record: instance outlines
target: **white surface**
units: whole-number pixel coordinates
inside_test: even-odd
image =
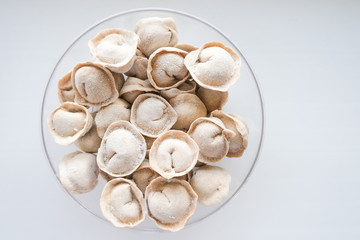
[[[0,200],[0,239],[190,239],[201,236],[211,239],[315,239],[360,239],[360,153],[359,149],[360,83],[360,13],[360,2],[356,1],[220,1],[207,3],[202,1],[88,1],[0,1],[0,37],[1,121]],[[42,95],[48,78],[59,57],[75,37],[92,24],[109,15],[132,8],[157,6],[176,9],[193,14],[214,24],[230,37],[243,52],[256,72],[263,90],[267,115],[264,147],[258,163],[248,182],[237,197],[222,210],[198,225],[174,234],[169,233],[157,234],[141,233],[115,228],[95,218],[81,208],[60,189],[48,166],[42,149],[40,135],[40,111]]]

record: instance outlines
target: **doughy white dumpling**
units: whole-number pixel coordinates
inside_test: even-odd
[[[95,153],[97,152],[99,147],[100,147],[101,142],[101,138],[98,136],[97,129],[95,122],[94,120],[91,128],[85,135],[80,137],[75,143],[75,145],[81,149],[83,151],[89,153]],[[95,114],[91,115],[94,116],[94,115]]]
[[[196,86],[196,85],[195,81],[190,81],[188,80],[186,81],[175,88],[172,88],[160,91],[160,95],[166,99],[166,100],[170,100],[170,99],[175,97],[183,93],[190,93],[195,94]]]
[[[139,20],[136,24],[134,30],[139,37],[140,38],[139,49],[148,57],[156,50],[161,47],[171,47],[175,45],[178,41],[176,24],[172,18],[167,18],[151,17],[149,18],[144,18]]]
[[[206,206],[212,206],[219,203],[224,200],[227,195],[229,191],[229,186],[231,182],[231,177],[229,173],[224,169],[220,167],[207,165],[198,168],[198,169],[192,177],[190,183],[194,190],[198,196],[198,201],[202,204]]]
[[[117,177],[114,177],[108,174],[100,169],[99,168],[99,173],[102,178],[106,181],[108,182],[113,179]]]
[[[207,115],[207,110],[204,104],[196,95],[188,93],[184,93],[184,94],[177,95],[176,97],[172,98],[169,102],[176,112],[178,117],[176,122],[173,126],[173,129],[184,130],[188,130],[190,126],[193,121],[200,117],[206,117]]]
[[[176,179],[180,180],[184,180],[188,182],[189,182],[193,174],[193,172],[191,169],[187,174],[177,177],[173,177]]]
[[[164,133],[157,138],[154,142],[150,150],[149,157],[149,162],[151,167],[162,176],[168,179],[175,177],[181,176],[186,174],[193,169],[197,161],[199,153],[199,148],[196,143],[188,134],[181,131],[171,130]]]
[[[153,220],[154,220],[158,227],[162,229],[174,232],[182,229],[196,210],[198,196],[193,190],[189,183],[183,180],[173,179],[167,179],[162,177],[158,177],[150,183],[145,192],[145,202],[148,216]]]
[[[70,72],[68,73],[58,81],[58,96],[60,103],[67,102],[74,102],[75,94],[74,90],[72,86],[71,77],[72,72]]]
[[[101,210],[105,218],[113,224],[114,226],[119,227],[131,228],[136,226],[140,224],[145,218],[145,210],[143,202],[143,195],[137,187],[132,181],[122,178],[115,178],[107,183],[104,188],[100,200],[100,204]]]
[[[222,108],[226,103],[228,99],[228,94],[227,90],[226,92],[217,91],[201,87],[197,90],[196,94],[201,100],[205,105],[209,113],[215,110],[221,110]]]
[[[123,74],[114,72],[111,72],[115,80],[115,83],[117,91],[120,92],[124,84],[125,80]]]
[[[78,151],[65,155],[61,160],[59,164],[59,173],[61,184],[69,191],[75,194],[86,193],[90,191],[95,188],[98,182],[98,178],[99,170],[96,161],[96,156],[92,154],[87,153],[83,153]]]
[[[158,91],[147,81],[142,80],[138,78],[132,77],[128,77],[123,87],[120,92],[120,97],[124,99],[131,104],[132,104],[139,95],[144,93],[148,93],[152,92],[153,93],[157,93]]]
[[[157,137],[164,132],[168,130],[173,126],[177,119],[177,115],[175,111],[167,101],[161,97],[155,94],[147,93],[138,96],[134,102],[132,106],[131,111],[130,122],[144,135],[151,137]]]
[[[187,54],[184,62],[192,77],[200,86],[214,90],[221,91],[228,91],[229,87],[233,85],[237,82],[240,75],[240,71],[241,61],[239,55],[234,51],[230,48],[219,42],[210,42],[205,44],[197,50],[191,52]]]
[[[107,106],[100,109],[97,113],[95,117],[95,122],[97,126],[97,131],[98,135],[102,138],[104,136],[105,132],[110,124],[122,120],[129,121],[130,119],[130,104],[124,100],[119,98],[118,98],[111,104]]]
[[[232,131],[236,134],[234,137],[229,138],[229,149],[227,155],[227,157],[241,157],[247,147],[249,130],[247,125],[245,121],[240,117],[234,114],[227,114],[219,110],[216,110],[211,113],[211,117],[216,117],[220,119],[224,124],[226,128],[231,130]]]
[[[139,50],[137,48],[135,60],[133,65],[129,71],[124,74],[128,76],[138,78],[143,80],[147,79],[147,72],[148,60],[146,56]]]
[[[194,51],[198,49],[199,48],[189,44],[176,44],[175,47],[184,51],[189,52]]]
[[[100,65],[89,62],[77,64],[74,68],[72,74],[72,82],[75,93],[75,102],[79,104],[91,107],[100,107],[105,106],[115,101],[119,96],[119,94],[116,87],[116,83],[113,74],[109,70],[105,68]]]
[[[151,168],[149,163],[144,161],[136,171],[131,175],[131,178],[144,195],[145,193],[146,187],[148,186],[151,181],[160,176],[158,173]]]
[[[169,89],[178,86],[187,80],[190,74],[185,65],[184,64],[184,59],[187,53],[187,52],[176,48],[170,47],[165,47],[157,49],[150,57],[148,64],[147,75],[150,82],[156,89],[161,90]]]
[[[143,137],[133,125],[126,121],[120,120],[122,121],[115,122],[110,125],[106,131],[100,146],[97,157],[97,162],[100,169],[106,173],[114,177],[123,177],[131,174],[139,167],[145,158],[146,150],[146,144]]]
[[[93,57],[93,61],[100,64],[114,72],[120,73],[124,73],[130,70],[135,60],[136,53],[137,47],[139,40],[138,36],[134,32],[124,29],[105,29],[98,33],[94,38],[89,41],[88,45],[90,49],[90,52]]]
[[[93,123],[93,119],[87,109],[84,107],[75,103],[70,102],[66,102],[52,112],[47,119],[47,124],[49,131],[55,142],[61,145],[69,145],[73,143],[89,131]]]
[[[225,128],[224,124],[222,123],[220,119],[212,117],[208,118],[202,117],[204,118],[199,118],[192,123],[188,132],[188,133],[195,141],[199,147],[199,161],[205,163],[212,163],[217,162],[221,160],[225,157],[228,152],[229,146],[229,138],[235,136],[234,132]]]
[[[149,157],[149,153],[154,141],[157,139],[155,138],[154,138],[143,135],[144,138],[146,142],[146,143],[147,148],[146,155],[147,160]]]

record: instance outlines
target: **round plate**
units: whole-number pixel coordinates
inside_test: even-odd
[[[195,213],[190,219],[186,226],[187,227],[199,222],[213,214],[229,202],[239,191],[249,176],[258,157],[262,142],[264,123],[264,114],[262,98],[258,83],[253,72],[244,56],[240,51],[222,32],[212,25],[194,16],[173,10],[163,9],[138,9],[117,14],[107,18],[92,26],[79,36],[69,47],[65,52],[56,65],[51,75],[46,87],[43,99],[41,117],[41,125],[43,144],[48,161],[54,174],[59,181],[58,165],[60,160],[64,155],[77,150],[76,145],[66,146],[61,146],[56,144],[51,137],[46,126],[46,119],[51,112],[60,105],[57,94],[57,83],[59,79],[72,70],[77,63],[90,61],[91,58],[88,47],[88,41],[92,38],[100,31],[107,28],[124,28],[132,30],[139,19],[149,17],[170,17],[174,19],[178,28],[179,43],[188,43],[196,46],[200,46],[206,42],[219,41],[232,48],[241,56],[242,63],[240,79],[235,85],[230,88],[228,101],[223,110],[224,112],[237,114],[245,119],[249,128],[249,132],[248,147],[241,158],[226,158],[214,165],[222,166],[231,174],[232,180],[228,196],[224,201],[217,205],[212,207],[205,207],[199,204]],[[76,195],[72,194],[64,189],[78,204],[95,216],[106,221],[101,212],[99,205],[99,201],[102,190],[106,182],[99,175],[99,183],[95,189],[89,193]],[[156,226],[148,217],[144,222],[134,229],[144,231],[160,231]]]

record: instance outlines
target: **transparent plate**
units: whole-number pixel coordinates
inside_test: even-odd
[[[61,146],[56,144],[51,137],[47,129],[46,123],[46,119],[50,113],[59,105],[57,94],[57,84],[58,80],[71,70],[78,63],[91,60],[87,43],[92,38],[100,31],[106,28],[120,28],[133,29],[137,21],[142,18],[149,17],[170,17],[174,19],[178,28],[179,43],[188,43],[196,46],[200,46],[204,43],[212,41],[219,41],[232,48],[240,55],[242,60],[241,75],[239,80],[236,85],[232,86],[229,91],[229,100],[222,111],[229,113],[234,113],[242,117],[247,121],[250,132],[248,142],[248,147],[244,154],[241,158],[226,158],[216,164],[225,168],[232,175],[232,180],[227,198],[218,205],[211,207],[205,207],[199,204],[195,213],[190,219],[186,227],[190,226],[201,221],[213,214],[227,204],[239,191],[249,176],[258,157],[261,146],[264,126],[264,115],[262,98],[258,83],[251,68],[243,55],[240,51],[222,32],[212,25],[194,16],[173,10],[163,9],[138,9],[130,11],[124,12],[107,18],[99,22],[92,26],[79,36],[75,40],[64,53],[56,65],[51,75],[46,87],[43,99],[41,117],[41,127],[43,144],[46,155],[52,170],[59,181],[58,165],[60,160],[64,155],[77,149],[75,145],[67,146]],[[106,221],[101,212],[99,205],[99,201],[102,190],[106,182],[99,175],[99,183],[95,189],[89,193],[77,195],[72,194],[64,189],[79,205],[97,217]],[[148,217],[144,222],[134,229],[142,231],[160,231],[153,222]]]

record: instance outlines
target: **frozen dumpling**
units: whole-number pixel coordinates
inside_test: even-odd
[[[186,224],[195,211],[196,209],[198,196],[187,181],[175,179],[167,179],[162,177],[158,177],[150,183],[150,185],[146,188],[145,197],[145,202],[148,216],[156,223],[159,228],[173,232],[181,230]]]
[[[199,202],[206,206],[212,206],[219,203],[224,200],[227,195],[229,191],[229,186],[231,182],[231,177],[229,173],[224,169],[220,167],[207,165],[205,166],[199,167],[195,173],[192,177],[190,183],[196,193],[197,193]]]
[[[154,141],[157,139],[155,138],[154,138],[143,135],[144,138],[146,142],[146,143],[147,148],[146,155],[147,160],[149,157],[149,153]]]
[[[183,93],[190,93],[195,94],[196,88],[196,83],[197,82],[188,80],[179,85],[179,86],[164,90],[161,90],[159,94],[167,100],[171,100],[170,99],[175,97]]]
[[[236,83],[240,75],[240,71],[241,61],[239,55],[234,51],[230,48],[219,42],[210,42],[205,44],[198,49],[187,54],[184,62],[192,77],[201,87],[208,88],[213,90],[222,91],[228,91],[229,87]]]
[[[94,38],[90,40],[88,44],[90,52],[93,57],[93,61],[100,64],[114,72],[120,73],[124,73],[130,70],[135,60],[136,52],[139,41],[139,37],[132,31],[124,29],[105,29],[98,33]]]
[[[104,188],[100,200],[100,204],[101,210],[105,218],[113,224],[114,226],[119,227],[131,228],[136,226],[140,224],[145,218],[145,210],[143,202],[143,194],[134,183],[130,180],[122,178],[116,178],[107,182]]]
[[[139,50],[137,50],[136,53],[135,61],[134,61],[133,65],[130,70],[124,74],[130,77],[135,77],[143,80],[147,79],[147,72],[148,60],[146,56]]]
[[[139,49],[148,57],[156,50],[161,47],[171,47],[175,45],[178,41],[176,24],[172,18],[148,17],[150,18],[144,18],[139,20],[136,24],[134,30],[139,37],[140,38]]]
[[[133,125],[126,121],[121,120],[110,125],[106,131],[100,146],[97,157],[97,162],[100,169],[113,177],[123,177],[131,174],[139,167],[145,158],[146,150],[146,144],[143,137]]]
[[[120,92],[123,86],[125,81],[124,76],[122,73],[111,72],[115,80],[115,83],[117,91]]]
[[[236,135],[233,131],[227,129],[221,121],[220,119],[211,117],[211,118],[204,118],[199,118],[192,123],[188,132],[188,133],[195,141],[199,147],[199,161],[205,163],[212,163],[217,162],[221,160],[225,157],[228,152],[229,148],[229,138],[230,138]]]
[[[101,138],[98,136],[97,129],[95,121],[93,121],[93,124],[91,128],[85,135],[80,137],[75,143],[75,145],[83,151],[89,153],[95,153],[97,152],[99,147],[100,147],[101,142]],[[96,114],[92,114],[93,117]]]
[[[209,113],[215,110],[221,110],[222,108],[226,103],[228,99],[228,92],[226,91],[227,92],[218,91],[206,88],[201,87],[197,90],[196,94],[201,100],[205,105]]]
[[[96,156],[92,154],[88,153],[83,153],[79,151],[76,151],[71,153],[64,156],[61,160],[59,164],[59,175],[61,183],[66,189],[72,193],[77,194],[86,193],[94,189],[98,183],[98,179],[99,169],[96,162]]]
[[[55,142],[61,145],[69,145],[73,143],[81,137],[85,135],[90,129],[93,123],[93,119],[88,110],[84,107],[75,103],[70,102],[66,102],[52,112],[47,119],[47,124],[49,131]]]
[[[176,96],[169,101],[170,105],[173,107],[177,114],[177,120],[173,126],[173,129],[183,130],[187,131],[193,121],[200,117],[206,117],[207,115],[207,110],[204,104],[196,95],[188,93],[184,93]]]
[[[95,117],[95,122],[97,126],[97,131],[98,135],[102,138],[104,136],[105,132],[110,124],[122,120],[129,121],[130,119],[130,104],[124,100],[119,98],[109,105],[102,108],[98,111]]]
[[[77,64],[74,68],[72,74],[72,82],[75,93],[75,101],[76,103],[90,107],[100,107],[105,106],[115,101],[119,96],[117,89],[115,80],[113,74],[109,70],[105,68],[100,65],[89,62]]]
[[[189,52],[194,51],[198,49],[198,47],[196,47],[190,44],[176,44],[175,47],[184,51]]]
[[[132,77],[128,77],[123,87],[120,92],[120,97],[124,99],[131,104],[132,104],[139,95],[145,93],[157,93],[158,91],[147,81],[142,80],[138,78]]]
[[[70,72],[68,73],[58,81],[58,96],[60,103],[67,102],[74,102],[75,94],[72,84],[71,80],[71,76],[72,72]]]
[[[132,106],[131,111],[130,122],[144,135],[150,137],[157,137],[164,132],[168,130],[173,126],[177,119],[177,115],[175,111],[172,107],[166,100],[159,96],[151,93],[147,93],[138,96],[134,102]]]
[[[231,130],[232,131],[236,134],[234,137],[229,138],[229,149],[227,155],[227,157],[241,157],[247,147],[249,130],[245,121],[240,117],[234,114],[227,114],[219,110],[216,110],[211,113],[211,117],[216,117],[220,119],[224,124],[226,128]]]
[[[178,86],[182,83],[186,81],[190,75],[189,72],[184,64],[184,59],[187,53],[187,52],[176,48],[170,47],[163,47],[165,48],[160,48],[150,55],[147,72],[148,78],[150,82],[156,89],[161,90],[169,89]]]
[[[149,162],[144,161],[136,171],[131,175],[131,178],[144,195],[145,193],[146,187],[148,186],[151,181],[160,176],[158,173],[151,168]]]
[[[181,176],[186,174],[193,169],[198,159],[199,152],[199,148],[196,143],[188,134],[181,131],[171,130],[164,133],[157,138],[154,142],[150,150],[149,157],[149,162],[151,167],[162,176],[168,179],[175,177]]]

